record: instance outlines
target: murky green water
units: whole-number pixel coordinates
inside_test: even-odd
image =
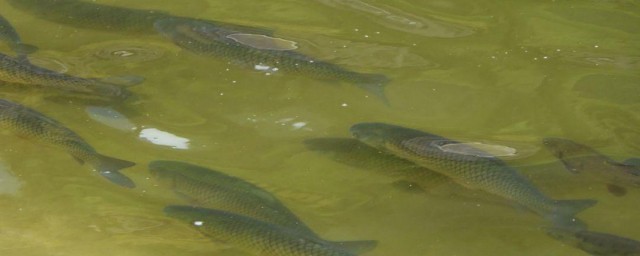
[[[632,188],[625,197],[610,196],[602,183],[571,174],[541,146],[541,138],[551,136],[566,137],[589,145],[619,160],[640,154],[640,4],[636,1],[425,1],[321,0],[312,1],[194,1],[182,2],[109,0],[95,3],[167,11],[173,14],[275,29],[275,35],[298,43],[300,52],[362,72],[384,74],[392,78],[386,89],[389,105],[352,85],[278,73],[268,74],[184,51],[159,35],[108,32],[49,22],[0,1],[0,13],[14,25],[24,41],[41,49],[30,56],[33,63],[81,77],[137,74],[146,78],[144,83],[131,89],[138,98],[113,107],[132,122],[116,129],[91,118],[85,109],[96,104],[33,90],[23,90],[0,86],[0,95],[43,112],[71,128],[104,154],[137,162],[136,166],[122,171],[139,185],[131,191],[110,184],[59,150],[6,134],[0,135],[0,255],[245,255],[241,251],[211,241],[183,223],[164,216],[161,209],[168,204],[182,202],[169,191],[158,187],[147,171],[146,163],[158,159],[180,160],[206,166],[256,182],[274,193],[321,236],[334,240],[379,239],[379,248],[364,255],[586,255],[581,251],[554,240],[541,231],[542,219],[510,202],[453,185],[442,186],[427,193],[409,193],[392,186],[394,179],[334,162],[328,156],[306,149],[302,140],[321,137],[349,137],[348,128],[354,123],[366,121],[388,122],[470,141],[510,141],[522,146],[527,156],[511,161],[521,169],[543,192],[556,199],[598,199],[598,205],[578,215],[594,230],[640,239],[637,200],[640,190]],[[141,132],[154,128],[189,140],[187,149],[154,144],[140,137]],[[10,53],[8,46],[1,45],[2,53]]]

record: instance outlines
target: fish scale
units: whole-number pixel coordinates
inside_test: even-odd
[[[494,157],[486,157],[448,152],[444,151],[433,145],[434,142],[443,141],[450,141],[445,138],[439,136],[416,130],[383,123],[361,123],[352,126],[350,130],[356,138],[369,145],[386,151],[397,156],[414,162],[420,165],[447,176],[459,184],[469,188],[479,189],[517,202],[538,214],[545,217],[554,222],[565,224],[571,223],[576,213],[595,204],[596,200],[575,200],[559,201],[551,199],[538,190],[535,185],[501,160]]]
[[[182,220],[190,224],[204,234],[216,240],[225,242],[242,248],[257,255],[270,256],[345,256],[356,255],[327,242],[311,236],[305,235],[293,230],[280,226],[233,213],[218,210],[184,206],[167,206],[164,211],[168,216]]]
[[[77,134],[57,121],[46,116],[34,110],[8,100],[0,99],[0,127],[10,130],[18,136],[34,140],[41,143],[53,145],[66,151],[76,159],[82,163],[87,162],[104,177],[121,186],[132,188],[136,185],[129,178],[118,172],[117,170],[135,165],[135,163],[106,156],[100,154]]]

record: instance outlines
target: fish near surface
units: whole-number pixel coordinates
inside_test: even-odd
[[[605,233],[594,232],[586,230],[575,230],[559,228],[547,228],[546,231],[548,235],[560,241],[580,249],[592,255],[605,256],[640,256],[640,241]]]
[[[159,19],[155,24],[155,28],[162,34],[170,39],[180,47],[200,55],[224,59],[251,68],[258,66],[266,66],[271,70],[275,70],[298,74],[316,79],[324,80],[343,81],[356,85],[387,102],[384,92],[384,87],[390,80],[382,74],[361,73],[349,70],[331,63],[315,59],[291,50],[260,49],[240,42],[229,37],[231,35],[246,32],[228,27],[223,27],[206,21],[180,18]]]
[[[415,184],[423,190],[427,191],[433,188],[450,182],[449,178],[437,172],[432,171],[408,160],[406,160],[372,147],[356,139],[350,138],[315,138],[306,140],[305,139],[304,143],[308,149],[327,154],[332,160],[354,167],[369,170],[387,176],[400,179],[396,184],[400,184],[404,181],[411,185]]]
[[[264,256],[346,256],[357,255],[341,248],[312,236],[305,235],[285,227],[229,212],[211,209],[186,206],[167,206],[164,210],[166,215],[183,221],[188,223],[201,232],[215,240],[225,242],[243,249],[254,254]]]
[[[550,152],[559,159],[570,172],[587,176],[595,180],[606,182],[608,190],[614,195],[619,196],[625,195],[627,193],[625,186],[640,187],[640,166],[627,163],[620,163],[587,146],[568,139],[558,138],[544,138],[543,143]]]
[[[126,99],[131,93],[123,87],[137,84],[142,82],[142,78],[134,76],[113,77],[105,78],[83,78],[61,73],[36,66],[25,60],[11,57],[0,53],[0,81],[17,84],[42,86],[41,87],[72,92],[77,93],[105,97],[111,99]]]
[[[229,175],[203,167],[183,162],[174,161],[156,160],[148,164],[150,173],[158,179],[160,183],[174,190],[177,194],[198,206],[217,209],[235,213],[250,217],[260,221],[271,223],[307,236],[322,240],[316,233],[303,222],[278,199],[272,194],[253,184]],[[324,241],[348,250],[361,252],[371,250],[376,247],[377,242],[372,240],[354,241]]]
[[[574,215],[583,210],[596,204],[596,200],[554,200],[548,197],[538,190],[535,185],[501,160],[494,157],[486,157],[448,152],[438,147],[438,143],[453,141],[442,137],[421,131],[384,123],[359,123],[350,128],[351,133],[359,140],[371,146],[411,161],[449,177],[455,182],[465,187],[482,190],[516,202],[558,225],[572,225]]]
[[[22,43],[20,37],[16,31],[10,23],[0,14],[0,40],[9,45],[10,47],[16,54],[18,59],[25,59],[27,54],[37,51],[37,47],[30,45]]]
[[[65,127],[60,123],[36,111],[21,105],[4,99],[0,99],[0,127],[11,131],[18,136],[34,140],[39,142],[53,145],[63,149],[80,162],[89,164],[101,175],[116,184],[125,187],[132,188],[136,186],[129,178],[119,172],[120,169],[126,168],[135,165],[135,163],[99,154],[98,152],[73,131]]]

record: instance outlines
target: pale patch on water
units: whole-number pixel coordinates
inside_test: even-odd
[[[122,131],[133,131],[137,129],[137,126],[133,123],[125,116],[117,111],[111,108],[107,107],[103,107],[89,106],[85,110],[91,119],[108,126]]]
[[[0,195],[3,194],[15,195],[21,189],[22,183],[15,176],[11,174],[9,166],[0,159]]]
[[[158,129],[154,128],[145,128],[140,132],[139,137],[154,144],[158,145],[167,146],[171,147],[175,149],[189,149],[189,139],[177,136],[168,132],[162,131]]]

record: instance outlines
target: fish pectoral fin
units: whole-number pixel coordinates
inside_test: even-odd
[[[621,196],[623,196],[627,194],[627,189],[621,186],[614,184],[607,184],[607,189],[612,195],[620,197]]]
[[[75,160],[82,165],[84,165],[85,161],[82,159],[78,157],[74,156],[72,156],[74,160]]]
[[[125,75],[121,76],[114,76],[102,78],[98,78],[97,81],[113,85],[126,86],[134,86],[140,84],[145,81],[144,77],[132,75]]]
[[[360,254],[371,251],[372,250],[376,248],[378,244],[378,240],[359,240],[355,241],[330,241],[328,242],[347,251],[356,254]]]

